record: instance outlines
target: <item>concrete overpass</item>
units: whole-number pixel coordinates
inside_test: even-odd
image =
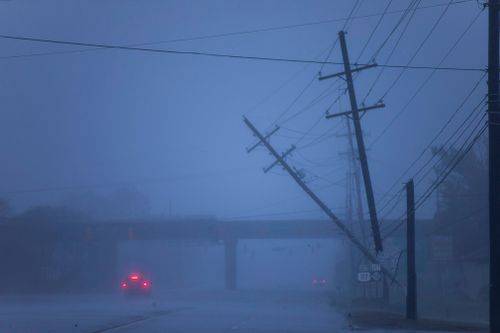
[[[228,289],[235,289],[237,285],[237,250],[238,240],[247,239],[320,239],[337,238],[342,236],[331,221],[323,220],[291,220],[287,221],[273,220],[237,221],[220,221],[213,219],[179,219],[157,218],[136,219],[80,222],[66,221],[60,221],[12,220],[8,223],[0,225],[0,239],[21,240],[28,242],[61,240],[79,242],[96,242],[100,244],[115,244],[120,241],[149,240],[166,240],[211,241],[223,243],[225,256],[225,284]],[[112,261],[112,254],[108,260]]]

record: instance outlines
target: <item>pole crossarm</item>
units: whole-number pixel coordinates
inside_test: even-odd
[[[247,118],[243,117],[245,123],[253,133],[268,150],[271,154],[282,166],[302,189],[321,209],[335,224],[346,236],[361,252],[370,262],[380,264],[382,271],[387,278],[396,280],[394,274],[384,267],[378,260],[375,255],[358,240],[354,235],[334,213],[330,209],[307,185],[302,179],[277,151],[274,148]],[[396,282],[400,287],[401,285],[397,280]]]
[[[351,69],[351,73],[358,72],[367,69],[372,68],[377,66],[377,64],[375,62],[374,64],[370,64],[354,68],[355,69]],[[321,76],[317,79],[320,80],[320,81],[336,77],[345,75],[346,74],[345,70],[344,72],[340,72],[324,76]]]
[[[293,144],[290,148],[283,153],[282,152],[281,157],[283,160],[296,149],[296,146],[294,145]],[[272,168],[278,164],[280,162],[277,160],[267,167],[263,168],[264,173],[265,173],[269,172]]]
[[[378,103],[376,104],[371,106],[358,108],[358,112],[364,112],[385,107],[385,104],[383,103]],[[349,111],[348,111],[332,114],[327,113],[325,117],[327,119],[329,119],[341,116],[349,116],[351,115],[353,111],[351,110]]]
[[[281,128],[278,126],[276,126],[273,130],[264,136],[264,137],[266,140],[270,138],[273,134],[279,130]],[[246,148],[247,153],[249,153],[259,146],[261,143],[261,141],[258,141],[258,142],[251,146],[252,147]]]

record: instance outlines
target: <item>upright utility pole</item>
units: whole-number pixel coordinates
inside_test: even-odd
[[[415,240],[415,211],[414,188],[414,184],[413,179],[410,179],[408,183],[406,183],[407,207],[407,280],[406,312],[406,319],[417,320],[417,300],[416,285]]]
[[[352,172],[353,164],[351,158],[348,157],[348,169],[346,175],[347,184],[346,189],[346,219],[349,224],[351,230],[353,230],[353,209],[352,186]],[[350,285],[349,283],[350,291],[351,295],[355,295],[356,287],[356,263],[353,243],[348,242],[349,252],[350,266],[349,273],[349,277]],[[367,245],[364,243],[365,247]]]
[[[359,155],[359,158],[365,186],[367,200],[369,211],[373,237],[374,237],[375,250],[377,253],[383,251],[383,247],[378,222],[376,208],[371,180],[366,153],[365,145],[360,120],[359,112],[384,107],[382,103],[373,106],[358,108],[354,86],[352,77],[352,73],[376,66],[376,64],[369,65],[352,69],[350,63],[345,38],[345,31],[339,31],[339,38],[342,50],[342,54],[344,66],[344,72],[325,76],[318,79],[322,80],[343,75],[345,75],[351,107],[351,111],[341,113],[333,116],[343,115],[347,115],[351,117],[353,121]],[[327,115],[327,118],[332,117]]]
[[[499,80],[499,20],[500,0],[489,0],[488,4],[489,14],[488,69],[488,118],[489,148],[489,199],[490,255],[490,283],[489,303],[490,332],[500,332],[500,246],[499,242],[500,238],[500,125]]]

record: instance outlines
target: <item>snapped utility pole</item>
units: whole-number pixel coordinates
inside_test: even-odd
[[[366,111],[386,106],[382,103],[378,103],[374,106],[358,108],[353,82],[352,73],[376,66],[376,64],[369,65],[351,69],[345,38],[345,31],[339,31],[339,38],[341,46],[344,65],[344,72],[324,76],[319,78],[319,80],[342,76],[345,76],[351,107],[352,110],[333,115],[326,115],[328,119],[340,115],[345,115],[350,117],[353,121],[357,144],[360,163],[364,181],[372,231],[376,253],[382,252],[383,248],[377,216],[376,207],[373,192],[372,184],[369,170],[365,146],[360,120],[360,111]]]
[[[488,55],[488,126],[489,148],[489,215],[490,259],[490,279],[489,304],[490,332],[500,332],[500,246],[499,242],[500,238],[500,123],[499,78],[499,22],[500,0],[488,0],[489,20]]]
[[[253,133],[255,137],[259,140],[259,143],[266,147],[271,154],[282,167],[322,210],[336,225],[346,236],[361,252],[371,263],[381,264],[380,263],[372,252],[362,244],[344,224],[328,207],[307,185],[293,167],[288,164],[282,154],[279,154],[269,142],[269,138],[260,133],[254,125],[244,116],[244,121],[245,123]],[[382,271],[387,277],[395,280],[393,273],[388,270],[382,265],[380,265]]]

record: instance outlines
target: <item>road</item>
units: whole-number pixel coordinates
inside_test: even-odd
[[[328,305],[328,296],[323,292],[260,292],[238,291],[234,292],[220,291],[170,291],[163,293],[158,293],[150,298],[126,298],[119,295],[37,296],[12,296],[0,298],[0,332],[19,333],[44,332],[57,333],[67,332],[82,333],[170,332],[191,333],[233,332],[238,333],[272,333],[290,332],[294,333],[347,332],[352,331],[344,315]]]

